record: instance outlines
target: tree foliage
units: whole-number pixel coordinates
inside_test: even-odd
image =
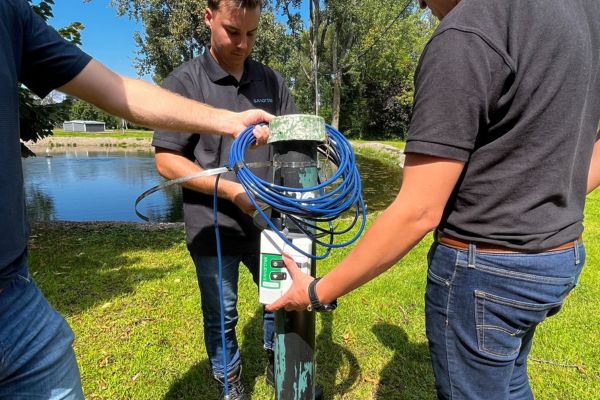
[[[378,0],[363,2],[356,0],[325,0],[320,2],[319,8],[318,27],[306,27],[297,21],[300,15],[298,8],[308,4],[299,0],[276,0],[276,6],[288,18],[290,31],[301,31],[295,36],[299,61],[294,77],[297,83],[293,92],[299,105],[304,112],[320,109],[318,113],[345,132],[366,137],[404,137],[410,119],[413,91],[412,78],[422,49],[435,26],[429,15],[420,11],[416,1]],[[306,21],[312,25],[318,20],[313,17]],[[318,71],[316,81],[314,77],[314,70]]]
[[[69,120],[76,120],[99,121],[105,122],[106,127],[112,129],[120,128],[121,119],[111,115],[91,104],[81,100],[77,99],[73,103],[70,109]]]
[[[356,0],[269,0],[264,8],[253,58],[279,71],[288,81],[299,109],[305,113],[317,113],[345,132],[367,138],[382,137],[404,137],[410,119],[413,94],[413,75],[421,52],[435,26],[429,14],[421,11],[416,0],[371,0],[367,2]],[[135,35],[138,47],[137,70],[143,74],[151,74],[159,84],[174,68],[206,51],[211,38],[203,20],[205,2],[196,0],[110,0],[119,13],[141,21],[145,30]],[[307,15],[300,10],[309,10]]]

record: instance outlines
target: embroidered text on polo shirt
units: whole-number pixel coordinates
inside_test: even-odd
[[[271,98],[257,98],[253,99],[253,101],[254,104],[258,104],[273,103],[273,99]]]

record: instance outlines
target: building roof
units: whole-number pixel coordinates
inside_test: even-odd
[[[64,123],[76,123],[93,124],[105,124],[105,122],[101,121],[91,121],[77,120],[74,120],[70,121],[64,121]]]

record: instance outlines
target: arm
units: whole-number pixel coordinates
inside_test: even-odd
[[[417,154],[407,154],[403,183],[397,198],[376,220],[358,244],[338,266],[322,278],[316,288],[317,294],[322,303],[328,303],[360,286],[386,271],[407,253],[429,232],[435,229],[440,221],[446,204],[460,176],[464,165],[462,162]],[[307,289],[312,277],[301,273],[290,258],[284,258],[294,280],[292,288],[280,299],[267,307],[269,311],[281,308],[288,310],[303,310],[309,303]]]
[[[77,97],[93,104],[111,114],[117,115],[138,124],[154,128],[172,131],[195,132],[205,132],[236,136],[249,125],[271,121],[272,115],[260,110],[252,110],[240,113],[214,108],[178,95],[143,81],[124,77],[116,74],[93,59],[78,75],[58,90]],[[258,143],[265,143],[268,134],[266,128],[256,128],[255,133]]]
[[[599,136],[594,146],[592,157],[589,170],[587,188],[587,193],[589,193],[596,189],[600,184],[600,130],[598,133]]]
[[[162,148],[156,148],[155,161],[156,167],[160,175],[167,179],[174,179],[203,171],[201,167],[191,161],[178,152]],[[217,197],[229,200],[244,212],[248,214],[254,213],[254,208],[247,196],[244,189],[241,184],[223,179],[222,178],[219,182]],[[183,184],[184,187],[198,192],[213,195],[216,177],[214,176],[200,178],[194,179]]]

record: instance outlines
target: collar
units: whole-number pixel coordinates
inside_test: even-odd
[[[236,79],[221,67],[210,53],[208,48],[201,57],[201,62],[210,80],[215,83],[228,78],[235,80],[237,84]],[[244,71],[239,84],[242,85],[254,81],[259,81],[263,80],[262,74],[260,74],[257,63],[248,57],[244,63]]]

